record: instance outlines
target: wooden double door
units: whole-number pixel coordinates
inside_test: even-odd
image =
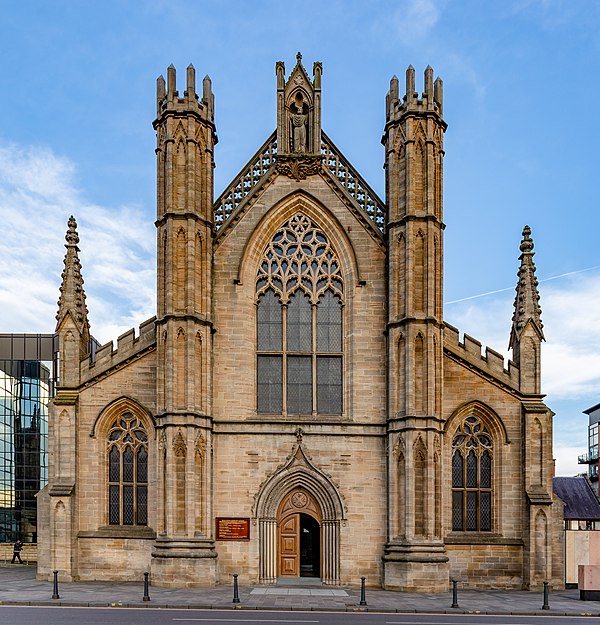
[[[310,493],[302,489],[293,489],[282,501],[279,507],[277,520],[278,530],[278,577],[321,577],[321,514],[319,506]]]

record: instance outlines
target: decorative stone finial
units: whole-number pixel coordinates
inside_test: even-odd
[[[521,252],[525,253],[529,253],[533,251],[534,245],[534,241],[530,238],[531,232],[530,226],[526,225],[523,230],[522,233],[523,238],[520,247]]]
[[[79,237],[77,231],[77,223],[74,216],[70,215],[68,222],[68,229],[65,236],[65,240],[67,241],[67,246],[77,245],[79,242]]]
[[[296,56],[297,62],[298,64],[301,63],[302,57],[302,55],[299,51]]]

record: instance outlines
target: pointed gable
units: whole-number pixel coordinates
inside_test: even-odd
[[[322,63],[314,62],[312,82],[301,61],[302,55],[298,53],[297,62],[286,82],[285,66],[282,61],[276,62],[277,90],[277,129],[267,140],[215,202],[213,211],[214,225],[219,240],[242,217],[262,192],[281,174],[299,182],[315,175],[321,175],[332,189],[379,244],[383,244],[386,210],[383,202],[321,129],[321,87]]]
[[[314,77],[311,81],[301,61],[302,55],[297,53],[297,63],[286,83],[285,78],[285,67],[283,62],[276,62],[277,88],[277,140],[278,154],[289,154],[300,155],[309,154],[316,155],[320,154],[321,125],[321,82],[322,66],[320,62],[315,62],[313,69]]]

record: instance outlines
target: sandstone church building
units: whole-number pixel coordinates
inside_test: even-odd
[[[186,90],[179,94],[172,65],[157,85],[157,315],[92,354],[75,219],[69,219],[57,321],[61,375],[50,418],[50,481],[39,495],[39,578],[50,579],[55,568],[64,580],[135,580],[148,570],[153,584],[167,586],[228,584],[235,572],[243,584],[273,584],[287,577],[333,585],[361,583],[399,590],[443,591],[454,577],[471,587],[536,588],[546,579],[556,586],[562,584],[562,507],[552,499],[552,414],[540,390],[540,344],[544,340],[530,229],[523,229],[510,345],[512,362],[443,322],[443,134],[442,81],[426,68],[422,94],[416,91],[414,68],[408,67],[404,96],[394,76],[387,96],[384,138],[386,197],[382,201],[321,129],[322,63],[314,63],[311,79],[299,57],[287,79],[283,62],[276,63],[277,128],[218,199],[214,199],[213,181],[216,135],[210,78],[196,92],[194,67],[188,66]]]

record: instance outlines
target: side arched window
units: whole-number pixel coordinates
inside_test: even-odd
[[[147,525],[148,477],[148,439],[146,431],[140,419],[130,413],[124,413],[113,421],[108,434],[108,519],[110,525]]]
[[[454,436],[452,446],[452,531],[492,531],[493,448],[492,438],[482,421],[474,416],[469,416],[461,423]]]
[[[256,278],[257,308],[257,411],[261,413],[282,414],[342,414],[343,326],[343,284],[339,261],[332,246],[323,232],[304,214],[298,213],[279,228],[265,250]]]

